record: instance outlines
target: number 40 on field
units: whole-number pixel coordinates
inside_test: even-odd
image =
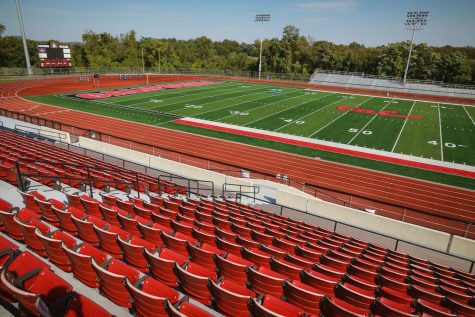
[[[466,147],[468,146],[462,145],[457,145],[453,143],[447,142],[443,144],[445,145],[443,146],[450,148],[462,147]],[[428,141],[427,143],[435,146],[438,145],[438,142],[434,140],[432,141]]]

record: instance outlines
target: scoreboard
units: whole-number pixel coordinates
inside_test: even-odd
[[[48,44],[38,44],[37,47],[38,52],[40,61],[40,67],[46,67],[51,68],[49,67],[63,68],[72,67],[71,58],[71,51],[69,45],[59,45],[53,41]]]

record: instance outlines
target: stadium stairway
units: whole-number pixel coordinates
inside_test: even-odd
[[[326,229],[222,198],[184,197],[174,185],[168,183],[173,190],[145,194],[147,178],[140,176],[141,183],[131,183],[132,188],[117,189],[122,183],[102,175],[88,185],[78,184],[61,175],[61,186],[50,180],[63,172],[58,168],[50,168],[60,159],[79,162],[98,173],[102,170],[112,169],[111,165],[101,165],[96,160],[52,147],[44,143],[0,131],[2,174],[0,184],[0,288],[5,314],[21,311],[34,315],[73,316],[89,315],[100,316],[126,316],[132,314],[139,316],[217,316],[221,314],[233,316],[357,316],[475,316],[475,275],[395,251]],[[22,182],[29,185],[23,192],[11,184],[13,168],[24,156],[33,157],[32,163],[18,167],[31,176]],[[50,154],[52,162],[38,164],[38,157]],[[131,171],[114,168],[115,174],[124,177]]]

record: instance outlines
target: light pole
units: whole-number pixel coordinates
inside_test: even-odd
[[[142,57],[142,74],[145,74],[144,61],[144,48],[142,47],[141,51],[142,55],[141,53]]]
[[[264,22],[269,22],[271,17],[270,14],[256,14],[255,17],[255,21],[257,22],[261,22],[261,30],[260,43],[259,62],[259,80],[261,79],[262,61],[262,55],[263,39],[262,41],[263,33],[263,26]]]
[[[158,59],[159,75],[161,72],[161,51],[159,48],[158,53]]]
[[[22,37],[24,52],[26,62],[27,70],[28,75],[33,75],[32,69],[31,67],[29,55],[28,50],[25,33],[23,23],[20,6],[19,0],[16,0],[16,5],[19,22],[20,28],[21,33]]]
[[[412,30],[412,35],[410,47],[406,66],[403,81],[403,85],[407,84],[406,83],[407,75],[413,46],[415,31],[418,30],[423,30],[427,23],[427,19],[429,12],[427,11],[409,11],[407,13],[405,25],[407,30]]]

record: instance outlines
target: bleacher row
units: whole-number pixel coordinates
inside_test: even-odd
[[[160,192],[185,194],[185,188],[162,179],[158,184],[156,179],[148,175],[140,173],[87,156],[79,154],[41,142],[4,130],[0,130],[0,177],[11,184],[17,184],[16,169],[17,161],[21,172],[34,176],[32,178],[49,186],[59,180],[71,187],[80,188],[80,185],[87,183],[87,177],[92,178],[91,185],[96,188],[102,190],[109,186],[121,190],[133,189],[142,192],[146,190],[156,193]]]
[[[180,297],[180,291],[228,316],[303,316],[307,315],[342,316],[475,316],[475,275],[394,251],[318,227],[228,200],[203,198],[193,199],[163,195],[145,196],[141,199],[130,197],[128,201],[102,191],[100,200],[83,194],[71,194],[65,191],[67,203],[45,197],[37,192],[21,193],[26,208],[18,210],[5,201],[0,202],[2,230],[17,241],[26,243],[30,250],[50,261],[91,288],[99,288],[106,297],[119,306],[130,308],[139,316],[211,316],[208,312]],[[87,309],[96,310],[95,317],[108,314],[85,297],[72,291],[71,287],[53,275],[45,262],[37,263],[29,259],[29,251],[18,254],[16,245],[2,240],[0,286],[2,297],[18,301],[24,310],[37,315],[49,311],[59,316],[67,310],[68,316],[88,315]],[[0,158],[5,163],[12,156],[4,151]],[[44,144],[29,140],[39,149]],[[46,177],[37,179],[51,185]]]

